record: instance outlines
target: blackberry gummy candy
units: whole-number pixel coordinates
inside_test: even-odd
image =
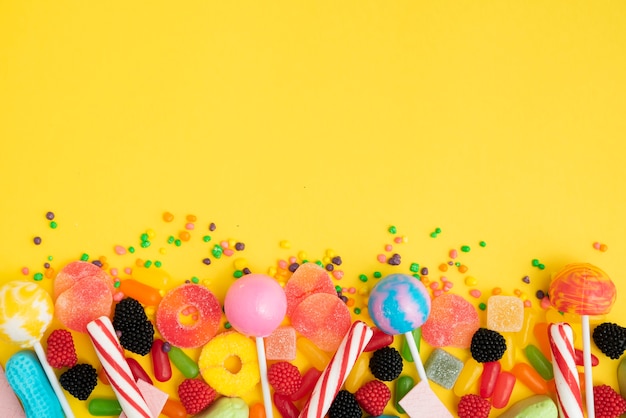
[[[433,382],[447,389],[451,389],[454,385],[464,365],[462,361],[451,354],[440,348],[436,348],[432,352],[424,365],[427,377]]]

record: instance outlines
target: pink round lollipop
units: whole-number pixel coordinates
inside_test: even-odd
[[[280,324],[286,315],[287,303],[285,293],[280,285],[271,277],[260,274],[249,274],[238,280],[228,289],[224,304],[224,312],[229,322],[235,329],[243,334],[256,337],[256,342],[266,417],[273,418],[273,410],[267,375],[267,368],[263,337],[270,335]]]
[[[286,311],[286,299],[284,291],[277,281],[268,276],[260,274],[249,274],[236,281],[228,290],[224,302],[225,315],[232,326],[238,331],[245,335],[257,337],[265,337],[271,334],[280,324],[284,318]]]

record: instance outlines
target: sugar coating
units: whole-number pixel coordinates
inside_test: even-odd
[[[266,356],[267,360],[279,360],[290,361],[295,359],[297,354],[296,341],[296,332],[294,328],[290,326],[284,326],[276,329],[274,332],[264,339]]]
[[[305,299],[309,296],[318,293],[324,293],[334,295],[338,294],[326,270],[315,263],[304,263],[297,268],[285,285],[284,290],[287,300],[287,316],[291,317],[297,306]]]
[[[474,306],[462,297],[456,294],[446,293],[433,299],[431,303],[431,308],[430,315],[422,327],[422,336],[427,343],[434,347],[444,347],[448,346],[462,348],[467,348],[470,346],[472,337],[475,332],[480,326],[480,322],[477,310]]]
[[[450,418],[454,417],[433,391],[430,387],[427,381],[421,381],[416,385],[398,402],[408,416],[412,418],[423,417]]]
[[[291,322],[294,329],[314,343],[316,346],[325,351],[334,352],[338,347],[351,325],[351,319],[350,312],[346,305],[336,294],[332,295],[325,293],[318,293],[308,297],[297,306],[291,318]]]
[[[427,376],[430,380],[447,389],[451,389],[454,385],[463,367],[463,362],[459,359],[451,354],[440,348],[436,348],[430,355],[424,365],[424,368]]]
[[[60,294],[77,285],[83,282],[97,281],[101,281],[107,285],[107,286],[112,294],[115,290],[114,288],[113,279],[101,268],[91,263],[83,261],[75,261],[67,264],[59,271],[53,282],[53,297],[56,299]]]
[[[488,299],[487,306],[487,328],[499,332],[517,332],[522,329],[524,321],[524,308],[523,301],[519,298],[514,296],[494,295]]]

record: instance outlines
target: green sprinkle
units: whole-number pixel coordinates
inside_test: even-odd
[[[481,247],[486,247],[487,243],[484,241],[480,241],[479,244]]]
[[[470,251],[470,247],[467,245],[465,245],[461,247],[461,251],[464,252],[468,252]]]
[[[338,292],[342,291],[342,287],[338,285],[335,285],[335,290]]]
[[[160,268],[162,266],[162,262],[160,261],[155,261],[154,263],[155,267]]]
[[[320,260],[318,260],[314,263],[322,267],[324,267],[324,265],[322,261]]]
[[[540,263],[537,267],[541,270],[544,270],[545,269],[545,265]]]
[[[390,233],[395,234],[397,232],[397,228],[394,226],[390,226],[388,230],[389,232]]]
[[[455,266],[458,267],[462,266],[461,265],[461,263],[459,262],[455,262]]]
[[[309,261],[305,259],[306,260],[302,260],[301,263],[301,264],[305,264],[309,262]]]
[[[378,279],[382,277],[382,273],[377,271],[373,273],[374,278]]]
[[[212,253],[215,258],[219,258],[222,256],[223,252],[223,250],[221,246],[219,245],[215,245],[212,250]]]
[[[199,282],[199,278],[194,276],[194,277],[191,278],[191,282],[195,283],[193,284],[198,284]]]
[[[34,273],[33,279],[36,281],[41,281],[43,279],[44,275],[41,273],[36,273],[35,275]]]
[[[537,259],[533,259],[532,262],[532,266],[537,267],[539,264],[539,260]]]
[[[224,325],[225,330],[226,329],[230,329],[231,328],[231,324],[228,322],[227,321]]]
[[[419,273],[414,273],[412,276],[417,279],[421,281],[421,275],[420,277]]]
[[[120,280],[116,280],[114,283],[114,287],[117,288],[119,288],[121,284],[121,281]]]
[[[83,253],[80,258],[81,261],[88,261],[89,259],[89,255],[85,253]]]
[[[441,228],[437,227],[435,230],[435,234],[436,233],[438,234],[442,232]]]
[[[175,239],[174,244],[176,245],[174,246],[180,247],[182,245],[182,241],[179,239]]]
[[[430,235],[430,237],[435,238],[439,235],[435,232],[432,232]]]
[[[417,263],[412,263],[410,266],[410,271],[416,273],[414,272],[419,272],[420,265]]]
[[[233,274],[233,277],[237,279],[242,277],[243,276],[243,272],[240,270],[235,270]]]
[[[135,248],[133,246],[129,246],[131,247],[128,247],[128,251],[129,253],[133,253],[135,252]]]
[[[51,227],[49,228],[56,229],[58,225],[57,222],[53,221],[51,221],[49,225]]]
[[[140,245],[143,248],[148,248],[151,244],[151,242],[149,241],[142,241]]]
[[[206,236],[202,236],[204,237],[202,238],[204,242],[208,242],[211,241],[211,236],[207,235],[204,235]]]
[[[152,261],[148,260],[144,262],[144,267],[148,268],[151,267],[152,263]]]
[[[359,280],[362,282],[367,282],[368,280],[367,276],[365,274],[361,274],[360,276],[359,274]]]
[[[150,240],[149,239],[149,235],[147,233],[143,233],[142,235],[141,233],[140,239],[142,242]]]
[[[49,256],[46,258],[50,261],[54,260],[53,259],[53,256]]]
[[[484,311],[487,307],[485,303],[480,303],[478,306],[480,310]]]
[[[361,309],[357,307],[355,308],[354,309],[354,313],[358,315],[361,313]]]
[[[170,244],[174,243],[175,239],[175,237],[170,235],[167,240],[167,243]]]

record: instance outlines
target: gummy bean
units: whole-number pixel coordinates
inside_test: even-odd
[[[125,279],[120,281],[119,290],[126,296],[135,299],[145,306],[158,306],[162,298],[162,297],[158,290],[152,287],[133,279]]]
[[[514,334],[515,346],[521,347],[525,347],[531,340],[535,322],[537,318],[537,314],[533,311],[529,309],[525,309],[525,314],[524,319],[522,325],[522,329],[518,332]]]
[[[187,355],[184,351],[177,347],[171,346],[171,350],[167,353],[169,358],[176,368],[187,378],[194,378],[198,376],[199,372],[199,368],[197,363]]]
[[[317,347],[309,340],[303,337],[299,337],[296,342],[297,348],[304,356],[308,359],[312,366],[320,370],[324,370],[326,366],[330,361],[330,359],[328,355]]]
[[[583,353],[583,351],[579,349],[575,348],[574,350],[575,358],[575,364],[578,366],[584,366]],[[599,363],[599,358],[592,353],[591,354],[591,365],[594,367],[598,365]]]
[[[375,327],[371,329],[374,331],[374,332],[370,340],[364,349],[365,353],[366,352],[374,351],[392,344],[395,337],[386,333]]]
[[[397,411],[401,413],[405,413],[405,411],[398,402],[414,387],[415,383],[413,377],[406,375],[401,375],[395,382],[394,405]]]
[[[511,373],[506,371],[502,371],[497,377],[496,382],[491,401],[494,408],[501,409],[508,405],[512,392],[516,382],[516,377]]]
[[[535,345],[529,344],[525,349],[525,353],[528,360],[535,370],[546,380],[550,380],[554,377],[553,372],[553,368],[551,363]]]
[[[454,386],[454,392],[457,396],[461,397],[466,394],[471,393],[475,393],[475,385],[482,373],[483,369],[483,364],[476,361],[473,357],[469,357],[459,375]]]
[[[322,373],[322,372],[311,366],[304,374],[302,378],[302,383],[299,389],[290,396],[291,401],[296,401],[303,398],[313,391],[314,387]]]
[[[172,371],[170,361],[167,353],[163,351],[163,340],[159,339],[155,339],[152,346],[151,351],[151,355],[154,375],[157,380],[161,382],[165,382],[169,380],[172,376]]]
[[[266,418],[265,409],[262,403],[256,403],[250,407],[249,412],[249,418]]]
[[[413,362],[413,358],[406,340],[406,334],[403,338],[403,343],[401,349],[401,354],[404,359],[409,362]],[[421,327],[414,329],[411,333],[414,339],[417,349],[420,350],[421,336]]]
[[[551,360],[551,352],[549,338],[548,328],[548,324],[544,322],[539,323],[535,324],[533,331],[537,348],[539,348],[544,357]]]
[[[166,416],[170,418],[187,418],[187,412],[185,408],[182,403],[176,400],[169,398],[166,402],[161,412],[161,414]]]
[[[505,333],[504,336],[507,349],[505,351],[502,358],[500,360],[501,365],[502,369],[509,370],[513,367],[515,363],[516,351],[515,347],[513,344],[513,336],[509,333]]]
[[[361,355],[356,361],[345,382],[345,388],[352,393],[354,393],[359,389],[363,382],[365,377],[369,372],[369,365],[370,357],[365,355]]]
[[[519,381],[527,387],[536,394],[541,395],[548,393],[548,384],[535,369],[526,363],[517,363],[511,370],[511,371]]]
[[[122,410],[121,406],[117,399],[109,399],[95,398],[89,401],[88,410],[91,415],[96,416],[117,416],[121,414]]]
[[[143,368],[139,362],[133,358],[129,357],[126,360],[130,368],[132,373],[135,380],[141,379],[148,383],[153,384],[152,380],[147,373]]]
[[[494,391],[497,379],[501,369],[501,365],[497,360],[492,362],[487,362],[483,363],[483,371],[481,376],[479,393],[481,397],[486,398],[491,397]]]
[[[98,377],[102,382],[102,383],[106,385],[110,385],[110,383],[107,376],[105,371],[104,368],[100,368],[98,371]]]
[[[283,418],[298,418],[300,411],[289,398],[290,397],[282,395],[275,393],[273,394],[274,405],[279,412]]]

